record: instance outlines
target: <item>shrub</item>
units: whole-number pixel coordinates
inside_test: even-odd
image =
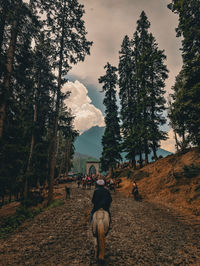
[[[199,167],[194,165],[195,164],[192,164],[188,166],[186,164],[183,169],[184,169],[184,176],[188,177],[189,178],[195,177],[196,176],[200,173],[200,169]]]

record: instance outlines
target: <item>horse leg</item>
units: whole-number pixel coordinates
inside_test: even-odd
[[[98,259],[98,248],[97,239],[98,238],[94,237],[94,246],[95,254],[95,258]]]
[[[105,251],[105,240],[104,227],[103,222],[100,222],[98,225],[98,229],[97,227],[98,233],[98,252],[99,250],[98,258],[100,262],[103,262],[104,261]]]

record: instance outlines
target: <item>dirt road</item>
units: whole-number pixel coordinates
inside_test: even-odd
[[[145,202],[136,202],[131,198],[126,198],[121,192],[112,192],[113,201],[111,209],[113,221],[112,229],[106,239],[106,265],[115,265],[113,266],[125,265],[200,265],[200,224],[194,221],[192,222],[183,217],[177,216],[168,208],[163,206]],[[28,221],[13,234],[4,240],[0,240],[0,265],[4,266],[13,265],[66,265],[70,266],[75,265],[96,265],[93,249],[93,241],[89,221],[89,213],[92,206],[91,201],[93,190],[77,188],[76,184],[72,184],[71,199],[65,200],[63,205],[53,209],[41,213],[32,220]]]

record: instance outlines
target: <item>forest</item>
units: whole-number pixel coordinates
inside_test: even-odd
[[[53,189],[55,180],[62,173],[67,174],[70,169],[74,151],[73,144],[79,133],[73,126],[74,117],[71,111],[65,104],[65,99],[70,97],[70,92],[62,93],[62,86],[68,81],[67,76],[70,69],[90,55],[90,48],[94,45],[92,41],[87,39],[87,32],[83,18],[84,6],[80,4],[78,0],[33,0],[28,1],[16,0],[0,0],[0,196],[3,202],[6,195],[11,200],[13,195],[23,203],[29,202],[31,188],[48,184],[48,203],[53,202]],[[161,127],[167,122],[163,111],[166,111],[175,136],[177,151],[200,145],[200,31],[200,1],[173,0],[167,7],[179,17],[179,23],[176,29],[177,37],[182,37],[182,46],[181,50],[183,62],[182,71],[178,74],[169,99],[165,100],[165,81],[168,76],[168,69],[165,63],[166,57],[164,50],[159,50],[157,41],[150,30],[150,22],[143,10],[137,22],[136,30],[131,37],[125,35],[119,51],[119,66],[113,66],[108,62],[105,66],[105,75],[100,77],[99,81],[105,94],[104,103],[106,109],[105,116],[106,129],[102,141],[103,150],[101,158],[102,170],[112,172],[117,162],[121,160],[121,151],[126,152],[126,157],[132,166],[148,164],[148,154],[153,151],[155,161],[157,157],[156,151],[160,146],[160,141],[167,139],[167,134]],[[119,89],[120,107],[116,103],[117,86]],[[136,162],[136,156],[140,156],[139,162]]]

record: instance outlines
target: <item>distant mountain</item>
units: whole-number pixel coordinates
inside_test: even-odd
[[[90,156],[95,158],[98,159],[101,157],[102,149],[101,140],[104,133],[105,127],[101,127],[95,126],[86,131],[81,135],[79,136],[75,142],[75,152],[80,154]],[[166,157],[166,156],[171,154],[172,153],[165,150],[160,148],[160,149],[157,150],[157,155],[160,156]],[[149,160],[151,160],[151,158],[153,155],[153,153],[150,153],[149,156]],[[123,153],[122,155],[125,161],[125,154]]]
[[[95,126],[86,131],[81,135],[78,137],[74,144],[75,146],[75,152],[88,155],[94,157],[98,159],[101,157],[102,150],[101,139],[104,133],[105,127],[101,127]]]

